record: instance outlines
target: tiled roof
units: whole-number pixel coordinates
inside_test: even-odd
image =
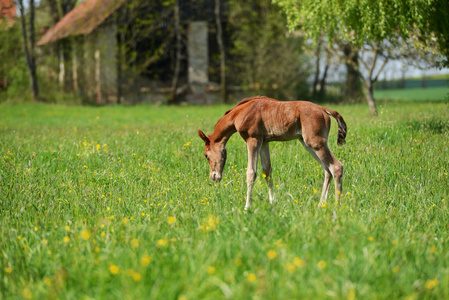
[[[17,15],[16,10],[16,6],[13,0],[0,0],[0,18],[4,18],[9,19],[15,18]]]
[[[40,38],[36,44],[38,46],[53,42],[70,36],[81,35],[85,35],[89,34],[102,23],[127,0],[85,0],[64,16],[55,26],[51,28]]]

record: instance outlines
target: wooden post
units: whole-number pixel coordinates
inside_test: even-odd
[[[96,90],[96,94],[97,104],[102,104],[103,102],[101,88],[101,83],[100,60],[100,50],[97,49],[96,48],[94,58],[95,56],[95,76]]]

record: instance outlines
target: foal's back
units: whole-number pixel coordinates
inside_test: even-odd
[[[313,128],[320,128],[329,130],[330,123],[329,118],[321,106],[305,101],[280,101],[265,97],[255,97],[242,100],[238,105],[228,112],[234,121],[234,125],[243,138],[254,137],[261,138],[265,141],[284,141],[301,138],[304,131],[308,132],[313,131],[317,131]],[[319,134],[323,132],[312,132],[315,134]]]

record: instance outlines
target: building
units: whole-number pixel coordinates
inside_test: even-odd
[[[68,13],[56,24],[45,33],[38,41],[35,45],[42,46],[59,40],[77,37],[74,43],[72,43],[72,74],[74,90],[90,102],[101,104],[116,103],[118,100],[118,73],[116,52],[117,46],[117,28],[116,24],[111,16],[126,0],[85,0]]]
[[[17,17],[16,6],[16,5],[13,0],[0,0],[0,24],[2,24],[6,22],[8,26],[12,25],[15,21]]]

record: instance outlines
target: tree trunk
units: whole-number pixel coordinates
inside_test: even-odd
[[[22,36],[23,44],[28,70],[29,72],[31,89],[34,100],[39,100],[38,82],[37,77],[35,57],[35,40],[34,25],[35,9],[34,0],[30,0],[29,5],[30,12],[29,17],[29,37],[28,39],[25,11],[23,3],[23,0],[18,0],[22,30]]]
[[[368,78],[365,81],[366,97],[369,108],[370,114],[373,116],[377,116],[377,110],[373,95],[373,84],[372,80]]]
[[[52,55],[56,60],[58,79],[59,86],[62,87],[61,70],[61,66],[63,66],[63,64],[61,64],[61,57],[60,53],[61,45],[60,47],[61,41],[62,40],[57,40],[57,41],[51,44],[52,50],[53,51]],[[53,26],[56,25],[61,18],[60,13],[58,9],[58,4],[56,0],[47,0],[49,9],[50,15],[52,19]]]
[[[181,42],[180,23],[179,0],[175,0],[174,12],[175,24],[176,46],[176,58],[174,74],[172,82],[171,91],[171,95],[169,103],[171,104],[175,104],[177,100],[177,89],[179,78],[181,58]]]
[[[319,96],[320,98],[324,98],[325,94],[326,86],[326,81],[327,75],[330,65],[329,53],[326,60],[326,64],[323,75],[320,81],[320,87]]]
[[[225,51],[223,41],[223,36],[221,20],[220,13],[220,0],[215,0],[215,17],[217,28],[217,41],[219,49],[220,55],[220,90],[222,103],[226,103],[227,101],[226,84],[226,70]]]
[[[360,76],[358,68],[358,53],[357,49],[354,49],[352,45],[346,44],[343,48],[344,58],[344,62],[346,66],[347,70],[347,77],[344,90],[344,98],[346,101],[353,102],[357,103],[362,101],[362,98],[360,86]]]
[[[62,64],[62,79],[60,83],[64,91],[69,92],[73,91],[74,85],[73,71],[72,46],[72,38],[66,38],[59,41],[58,40],[59,48],[61,52],[61,60],[60,64]],[[61,5],[62,16],[64,16],[68,13],[75,7],[76,1],[74,0],[62,0],[60,5]]]
[[[317,88],[319,80],[320,66],[320,62],[321,44],[321,38],[317,43],[315,56],[316,56],[315,74],[313,83],[312,92],[312,97],[314,100],[317,94]]]

